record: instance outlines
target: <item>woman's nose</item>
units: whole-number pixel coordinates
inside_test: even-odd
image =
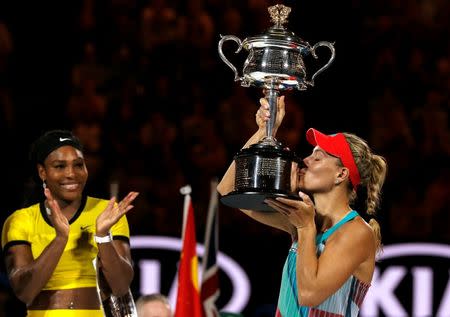
[[[300,169],[306,167],[306,163],[305,162],[306,158],[302,159],[299,159],[298,162],[298,168]]]
[[[305,158],[302,160],[303,167],[307,167],[308,165],[308,164],[310,157],[309,156]]]
[[[67,177],[70,177],[74,175],[75,174],[74,172],[74,168],[70,166],[69,165],[66,169],[65,173]]]

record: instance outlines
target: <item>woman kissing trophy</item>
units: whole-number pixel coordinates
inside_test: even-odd
[[[285,27],[291,8],[283,5],[277,4],[268,8],[273,25],[262,34],[241,40],[233,35],[222,36],[218,44],[218,50],[221,58],[233,71],[235,75],[234,80],[241,82],[241,86],[262,88],[269,104],[270,118],[266,126],[266,136],[258,143],[239,151],[234,158],[236,163],[235,190],[221,198],[221,202],[230,207],[263,211],[274,211],[268,206],[264,203],[265,198],[282,197],[301,199],[291,189],[291,164],[299,160],[297,156],[273,137],[273,128],[276,120],[277,104],[277,99],[282,90],[306,90],[308,86],[314,86],[315,77],[329,67],[335,57],[335,50],[333,44],[325,41],[321,41],[312,46],[294,34]],[[327,63],[313,74],[310,80],[307,80],[306,69],[302,58],[310,54],[317,59],[316,49],[321,46],[325,46],[331,50],[331,56]],[[239,53],[243,48],[249,52],[243,68],[243,77],[239,76],[236,68],[225,56],[222,50],[223,43],[230,40],[239,45],[235,53]]]

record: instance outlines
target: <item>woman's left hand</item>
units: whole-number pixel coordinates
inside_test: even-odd
[[[302,200],[301,201],[278,197],[274,199],[268,199],[264,201],[271,207],[288,218],[289,222],[298,229],[305,227],[311,226],[315,226],[314,218],[315,214],[315,209],[314,204],[310,197],[303,192],[299,192],[299,195]]]
[[[131,192],[123,199],[117,204],[115,204],[117,198],[112,197],[104,211],[97,217],[96,224],[96,234],[99,236],[106,236],[109,232],[112,226],[118,222],[120,218],[126,214],[130,210],[134,207],[131,203],[132,203],[139,193],[137,192]]]

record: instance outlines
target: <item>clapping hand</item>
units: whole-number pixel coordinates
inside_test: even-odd
[[[50,213],[48,214],[51,222],[56,231],[56,235],[65,238],[67,238],[69,234],[70,228],[69,222],[62,212],[57,201],[56,201],[48,188],[44,188],[44,194],[47,199],[48,208],[50,208]]]
[[[109,232],[112,226],[118,222],[120,218],[126,214],[130,210],[134,207],[131,203],[132,203],[139,193],[137,192],[131,192],[116,205],[116,198],[112,197],[104,211],[97,217],[96,224],[96,234],[99,236],[106,236]]]

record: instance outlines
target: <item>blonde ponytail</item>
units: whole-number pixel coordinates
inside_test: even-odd
[[[370,225],[373,231],[374,237],[375,235],[375,240],[377,253],[383,252],[382,251],[381,233],[381,229],[379,223],[373,218],[372,217],[369,221],[369,225]]]

